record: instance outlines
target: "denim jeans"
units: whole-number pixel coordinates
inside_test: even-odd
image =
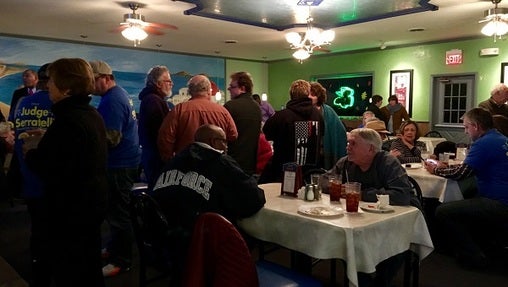
[[[111,233],[111,242],[109,243],[108,250],[110,254],[110,263],[123,267],[130,267],[132,259],[132,246],[134,242],[134,238],[130,216],[130,195],[134,182],[138,176],[138,169],[137,168],[120,168],[108,170],[108,179],[110,195],[110,200],[109,209],[106,215],[106,222],[109,224]]]
[[[436,208],[436,222],[440,228],[444,238],[446,238],[448,245],[452,248],[459,259],[472,259],[485,258],[484,250],[487,246],[485,244],[494,239],[506,225],[508,221],[508,207],[499,201],[481,197],[445,203]]]

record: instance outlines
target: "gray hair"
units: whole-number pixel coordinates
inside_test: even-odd
[[[191,96],[192,97],[196,95],[198,95],[204,92],[209,92],[211,89],[211,85],[210,81],[207,76],[201,75],[196,75],[189,80],[187,86],[188,84],[188,92]]]
[[[377,152],[381,151],[382,147],[382,140],[380,136],[377,131],[374,130],[369,128],[358,128],[351,131],[350,134],[354,136],[357,136],[361,138],[366,142],[374,147],[375,152]]]
[[[375,114],[371,111],[365,111],[363,114],[363,116],[370,115],[374,117],[375,117]]]
[[[494,127],[492,115],[488,111],[481,108],[473,108],[465,113],[463,117],[463,118],[467,118],[471,123],[476,124],[481,127],[482,130],[487,131],[493,128]]]
[[[152,67],[148,72],[146,78],[145,83],[147,87],[156,87],[161,75],[167,72],[169,73],[169,69],[165,66],[161,65],[159,65]]]
[[[491,96],[493,96],[497,94],[507,93],[508,92],[508,88],[505,84],[501,83],[496,85],[495,86],[491,91]]]

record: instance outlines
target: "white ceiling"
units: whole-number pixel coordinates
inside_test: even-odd
[[[165,35],[157,36],[151,35],[137,48],[174,52],[216,56],[263,61],[270,61],[291,58],[292,53],[283,35],[289,31],[301,31],[305,28],[294,28],[282,31],[190,15],[184,15],[183,11],[193,8],[193,4],[169,0],[137,0],[147,6],[138,10],[149,22],[167,23],[178,26],[179,30],[164,30]],[[94,43],[134,48],[132,43],[123,38],[120,33],[111,32],[123,19],[123,14],[131,12],[128,8],[123,7],[125,1],[99,0],[3,0],[0,12],[0,35],[16,35],[88,43]],[[439,7],[438,11],[429,11],[335,28],[336,37],[332,45],[327,47],[332,53],[374,48],[378,48],[382,42],[388,47],[467,38],[482,37],[481,30],[483,24],[478,24],[478,20],[482,19],[484,11],[494,6],[490,0],[434,0],[429,2]],[[425,28],[424,32],[408,32],[409,28]],[[499,4],[499,7],[508,7],[508,0]],[[236,44],[226,44],[225,40],[237,40]],[[359,2],[384,0],[354,0]],[[288,0],[271,0],[275,1],[290,1]]]

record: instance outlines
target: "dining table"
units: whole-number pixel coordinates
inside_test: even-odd
[[[266,204],[253,216],[239,220],[238,224],[246,233],[260,240],[273,243],[289,249],[300,252],[316,259],[341,259],[347,264],[346,273],[350,286],[358,286],[358,272],[373,273],[377,264],[386,259],[411,249],[421,260],[431,253],[434,247],[422,212],[417,208],[410,206],[389,206],[388,212],[377,212],[371,209],[372,203],[360,202],[360,207],[357,212],[345,212],[346,206],[344,198],[340,203],[330,203],[328,194],[322,194],[320,201],[306,201],[294,197],[281,195],[281,183],[270,183],[259,185],[265,192]],[[315,216],[300,212],[314,207],[327,207],[337,211],[335,215]]]
[[[416,180],[422,191],[423,198],[437,198],[441,203],[460,200],[464,199],[463,195],[458,182],[455,180],[446,178],[429,173],[423,166],[423,164],[416,163],[418,164],[409,164],[409,166],[403,165],[405,167],[407,174]]]

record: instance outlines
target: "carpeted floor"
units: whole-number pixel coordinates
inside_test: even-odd
[[[457,266],[453,258],[435,251],[421,262],[420,287],[477,287],[481,286],[498,287],[508,286],[508,252],[501,253],[493,266],[487,270],[482,271],[472,270],[464,270]],[[29,252],[28,248],[29,236],[29,218],[24,205],[20,202],[16,202],[13,208],[8,202],[0,201],[0,254],[20,276],[29,282],[31,274],[29,264]],[[138,287],[138,267],[136,263],[131,271],[112,278],[106,278],[107,287]],[[322,281],[324,286],[331,286],[329,277],[330,271],[330,265],[328,261],[323,261],[316,264],[313,269],[312,275]],[[267,255],[266,259],[289,266],[289,251],[280,249]],[[342,286],[343,270],[341,264],[337,264],[337,286]],[[162,280],[148,286],[155,287],[168,286],[168,281]],[[398,275],[395,286],[402,286],[402,274]],[[2,284],[6,278],[0,278],[0,286],[11,286]],[[0,275],[6,270],[0,270]],[[252,255],[256,258],[256,252]]]

